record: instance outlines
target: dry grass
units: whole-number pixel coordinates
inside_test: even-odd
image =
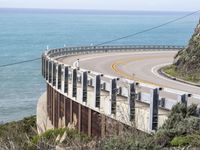
[[[104,138],[91,138],[86,135],[82,134],[75,130],[65,128],[61,129],[48,130],[44,133],[40,135],[37,135],[36,130],[36,126],[35,117],[26,118],[22,121],[9,123],[4,125],[0,125],[0,150],[40,150],[51,150],[55,149],[72,150],[86,150],[90,149],[95,150],[108,150],[112,149],[117,150],[125,150],[156,149],[183,149],[183,147],[187,147],[189,149],[196,149],[194,147],[200,147],[200,118],[197,117],[196,110],[196,105],[194,105],[187,107],[183,104],[178,104],[174,106],[168,120],[165,123],[158,131],[155,135],[148,135],[141,132],[132,128],[124,128],[117,136],[116,134],[108,136]]]
[[[193,74],[182,72],[184,71],[177,70],[175,65],[170,65],[172,66],[167,66],[162,68],[162,71],[171,76],[177,78],[191,82],[196,83],[200,83],[200,73]]]

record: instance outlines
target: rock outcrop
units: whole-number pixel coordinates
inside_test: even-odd
[[[175,58],[174,66],[175,66],[177,72],[183,76],[187,74],[187,77],[189,74],[192,78],[196,78],[199,79],[200,73],[200,20],[199,23],[196,28],[194,33],[191,38],[187,47],[183,50],[179,52],[178,53]]]

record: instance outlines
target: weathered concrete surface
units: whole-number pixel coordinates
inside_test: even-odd
[[[90,87],[88,87],[88,94],[87,105],[86,103],[81,101],[82,95],[80,94],[82,89],[80,84],[78,84],[77,87],[77,98],[72,97],[72,90],[73,89],[69,88],[69,92],[68,95],[64,95],[67,97],[71,99],[76,102],[80,103],[81,105],[86,106],[91,109],[102,114],[115,120],[117,120],[127,125],[136,127],[138,129],[145,132],[152,132],[150,131],[149,130],[149,117],[150,109],[149,104],[141,103],[143,102],[136,101],[135,116],[135,121],[134,123],[129,121],[128,110],[128,103],[127,98],[121,96],[117,96],[116,115],[110,115],[110,100],[109,93],[107,92],[102,91],[101,93],[100,108],[96,108],[95,106],[94,99],[94,88]],[[40,98],[38,102],[37,109],[37,115],[38,133],[41,133],[49,129],[52,129],[53,127],[48,117],[47,116],[47,109],[46,93],[44,93]],[[158,116],[158,127],[162,125],[163,123],[167,118],[169,111],[163,109],[159,109]],[[59,128],[66,127],[64,126],[68,127],[73,128],[72,125],[66,125],[60,120],[65,120],[60,118],[59,123]],[[69,87],[73,86],[72,85],[70,81],[69,86]]]
[[[36,119],[38,133],[40,134],[49,129],[53,129],[54,128],[51,123],[48,117],[47,112],[47,93],[45,93],[47,92],[43,93],[41,97],[39,99],[37,105],[36,116],[37,114],[37,121]]]

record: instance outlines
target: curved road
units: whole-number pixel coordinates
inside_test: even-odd
[[[171,80],[161,76],[157,73],[157,69],[164,65],[168,64],[173,63],[173,59],[175,55],[178,52],[172,51],[156,51],[152,52],[137,52],[115,53],[105,53],[95,54],[79,55],[67,57],[60,58],[59,61],[61,61],[72,66],[77,59],[80,59],[79,64],[80,67],[86,69],[91,70],[105,74],[132,79],[141,82],[159,86],[162,87],[166,87],[183,91],[190,93],[200,94],[200,88],[195,86],[189,85],[175,81]]]

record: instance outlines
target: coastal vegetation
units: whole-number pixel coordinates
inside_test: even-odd
[[[174,77],[189,81],[194,82],[200,84],[200,20],[199,23],[196,28],[193,35],[192,36],[187,47],[184,49],[178,52],[176,56],[175,57],[173,65],[165,67],[163,69],[164,72]]]
[[[200,120],[199,116],[197,109],[197,105],[191,105],[188,107],[184,104],[179,103],[173,107],[168,119],[158,130],[155,134],[147,135],[149,134],[143,134],[139,131],[133,130],[125,131],[118,135],[111,135],[105,138],[92,138],[73,129],[61,128],[63,129],[52,129],[47,131],[40,135],[37,134],[36,125],[36,117],[34,116],[24,119],[20,121],[8,123],[0,126],[0,149],[19,150],[24,149],[30,150],[39,149],[43,150],[52,149],[76,149],[74,150],[83,149],[97,149],[97,150],[101,149],[105,150],[116,149],[121,150],[128,149],[165,149],[172,148],[177,149],[181,147],[185,147],[195,149],[195,147],[200,147]]]
[[[24,119],[20,121],[16,121],[0,125],[0,150],[32,150],[39,149],[43,150],[52,149],[95,149],[99,150],[101,149],[105,150],[116,149],[121,150],[138,149],[168,149],[173,147],[175,149],[186,147],[190,149],[200,148],[200,120],[197,105],[191,105],[187,108],[186,104],[179,103],[173,107],[170,114],[168,118],[165,122],[162,127],[159,128],[157,132],[150,135],[134,130],[125,131],[117,135],[111,135],[105,138],[92,138],[73,129],[64,128],[60,129],[52,129],[47,131],[40,135],[37,134],[36,116],[32,116]],[[200,22],[199,22],[192,37],[189,42],[188,46],[183,50],[177,53],[173,65],[162,68],[162,71],[171,76],[196,83],[200,83]]]
[[[36,116],[32,116],[24,119],[20,121],[15,121],[1,125],[0,126],[0,150],[7,150],[24,149],[28,149],[29,145],[29,142],[32,138],[37,133],[36,126]]]

